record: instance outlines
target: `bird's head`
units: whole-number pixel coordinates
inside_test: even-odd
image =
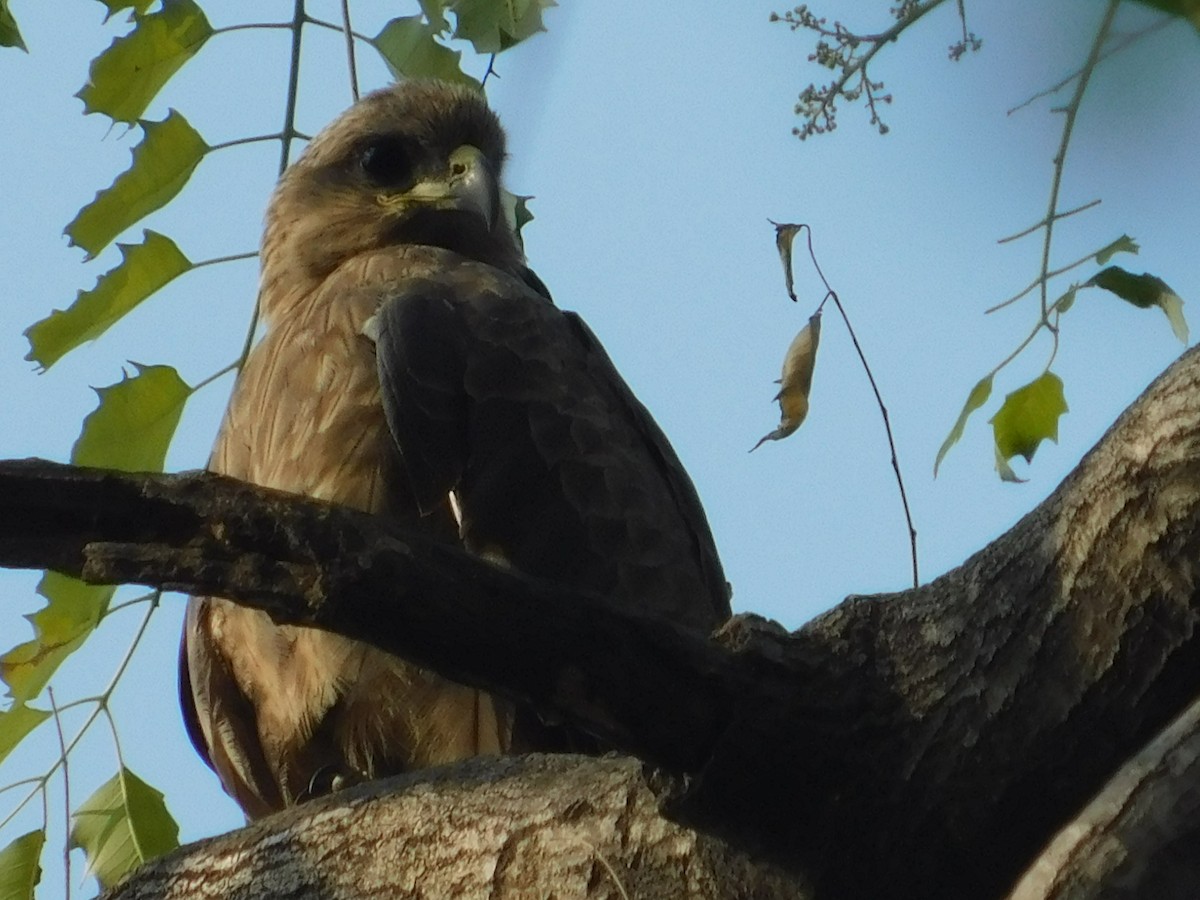
[[[479,93],[464,86],[434,81],[409,81],[367,95],[321,131],[281,178],[268,208],[263,246],[263,280],[281,280],[300,290],[302,281],[313,284],[356,255],[406,243],[439,246],[508,271],[518,271],[523,257],[502,209],[500,175],[505,155],[505,136],[498,120]]]

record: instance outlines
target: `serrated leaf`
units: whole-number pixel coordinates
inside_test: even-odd
[[[477,53],[498,53],[545,29],[542,19],[542,11],[557,4],[553,0],[454,0],[447,6],[455,12],[456,22],[454,37],[470,41]]]
[[[104,889],[110,888],[130,872],[146,862],[178,847],[178,826],[167,810],[162,793],[149,785],[127,768],[122,768],[115,776],[103,785],[74,812],[70,837],[72,847],[82,848],[87,856],[89,874],[95,875]]]
[[[419,0],[419,4],[422,11],[431,26],[440,33],[446,30],[448,24],[444,14],[444,10],[447,0]]]
[[[117,121],[132,124],[136,122],[159,91],[181,66],[194,56],[214,31],[199,7],[191,0],[164,0],[161,11],[147,15],[137,14],[135,27],[129,34],[116,38],[109,48],[91,62],[87,84],[76,94],[84,103],[86,113],[102,113]]]
[[[535,219],[527,204],[534,197],[526,195],[515,195],[502,187],[501,192],[501,208],[509,228],[519,248],[523,251],[523,239],[521,231],[525,225]]]
[[[1117,266],[1111,266],[1094,275],[1085,285],[1099,287],[1140,308],[1158,307],[1163,311],[1176,336],[1186,345],[1189,338],[1189,331],[1182,309],[1183,301],[1162,279],[1147,273],[1135,275]]]
[[[0,658],[0,676],[9,688],[9,693],[16,703],[27,702],[37,696],[61,663],[76,649],[95,628],[106,610],[114,592],[114,587],[89,585],[71,577],[57,572],[46,572],[36,590],[49,602],[45,607],[26,617],[33,627],[34,639],[16,646]]]
[[[0,763],[4,760],[15,747],[30,733],[52,714],[47,711],[29,707],[21,703],[14,703],[9,709],[0,711]],[[0,900],[4,893],[0,892]]]
[[[147,229],[142,244],[117,244],[123,259],[118,266],[101,276],[92,290],[79,292],[75,301],[66,311],[56,310],[24,332],[31,346],[25,360],[37,362],[44,371],[67,353],[84,343],[96,338],[148,297],[193,266],[171,239]]]
[[[133,362],[137,374],[112,385],[97,389],[99,407],[85,418],[81,434],[73,449],[71,461],[77,465],[94,466],[134,472],[161,471],[166,454],[184,406],[192,391],[171,366],[143,366]]]
[[[1061,379],[1051,372],[1046,372],[1032,382],[1007,395],[1003,404],[991,421],[993,428],[997,453],[1006,461],[1019,454],[1030,463],[1040,443],[1047,438],[1057,443],[1059,417],[1068,411]]]
[[[15,47],[27,52],[27,48],[24,42],[15,19],[10,12],[8,0],[0,0],[0,46],[9,47]]]
[[[15,839],[0,851],[0,900],[33,900],[34,890],[41,878],[40,856],[45,840],[45,831],[37,830],[25,834]]]
[[[156,0],[99,0],[108,10],[106,17],[106,21],[118,12],[127,8],[131,9],[136,13],[144,13]]]
[[[1024,483],[1028,480],[1018,476],[1008,462],[1002,455],[998,447],[995,447],[995,467],[998,474],[1002,481],[1010,483]]]
[[[462,72],[460,65],[461,52],[451,50],[435,40],[438,31],[419,16],[399,17],[388,22],[372,42],[396,79],[417,78],[433,78],[465,84],[480,89],[479,82]]]
[[[1096,262],[1100,265],[1104,265],[1116,254],[1120,252],[1126,252],[1134,254],[1138,254],[1140,247],[1129,235],[1123,235],[1095,254]]]
[[[786,292],[793,301],[797,301],[793,283],[793,255],[792,250],[794,239],[803,226],[795,224],[789,224],[771,223],[775,226],[776,234],[776,246],[784,271]]]
[[[934,469],[934,476],[936,479],[941,462],[947,453],[962,437],[966,423],[971,414],[983,406],[990,397],[993,385],[994,372],[980,380],[972,389],[954,425],[936,455]]]
[[[1061,315],[1069,310],[1074,304],[1076,298],[1076,294],[1080,287],[1077,283],[1073,285],[1050,306],[1048,313],[1057,313]]]
[[[1184,19],[1200,30],[1200,0],[1137,0],[1144,4],[1169,13]]]
[[[1189,329],[1183,311],[1183,300],[1171,291],[1160,296],[1159,304],[1167,318],[1176,337],[1186,346],[1189,341]]]
[[[751,448],[751,453],[768,440],[780,440],[794,433],[805,420],[809,407],[809,397],[820,335],[821,315],[819,311],[811,317],[806,325],[793,339],[785,356],[780,382],[781,388],[774,399],[780,403],[781,419],[778,427],[764,436]]]
[[[162,122],[141,122],[145,135],[143,141],[133,149],[131,167],[120,175],[109,188],[98,193],[95,199],[81,210],[65,230],[71,244],[82,247],[91,259],[127,228],[166,204],[180,192],[209,148],[182,115],[172,110]]]

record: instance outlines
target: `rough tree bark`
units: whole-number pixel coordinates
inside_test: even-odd
[[[990,546],[930,585],[899,594],[851,598],[790,636],[754,617],[736,620],[711,639],[502,571],[449,549],[384,529],[371,518],[205,476],[124,476],[30,462],[0,466],[0,563],[52,567],[98,581],[129,581],[219,593],[265,609],[280,620],[315,624],[371,641],[462,680],[531,700],[551,714],[566,716],[656,767],[656,777],[626,770],[626,796],[656,797],[669,818],[730,842],[709,844],[687,829],[677,833],[723,865],[749,865],[734,846],[785,867],[793,879],[784,889],[769,865],[718,888],[727,895],[770,896],[778,889],[818,897],[1000,897],[1023,876],[1019,897],[1193,896],[1197,889],[1194,818],[1200,654],[1196,631],[1200,532],[1200,353],[1192,350],[1151,386],[1050,498]],[[373,814],[351,815],[361,792],[311,805],[199,849],[189,860],[238,897],[237,867],[254,842],[289,841],[332,816],[350,816],[373,853],[418,846],[414,864],[431,877],[446,848],[423,841],[429,813],[395,817],[384,839],[370,830]],[[488,832],[460,810],[487,779],[532,773],[521,793],[532,811],[564,796],[585,805],[594,799],[569,774],[592,771],[577,760],[548,777],[536,762],[491,761],[462,771],[464,790],[436,808],[454,832],[454,851],[492,875],[505,870],[497,846],[473,856]],[[614,840],[589,857],[588,883],[605,897],[605,875],[638,872],[647,851],[634,841]],[[451,776],[434,772],[401,785],[368,786],[366,795],[406,802]],[[356,866],[333,838],[317,864],[323,878]],[[548,893],[587,897],[559,878]],[[452,881],[428,890],[454,894]],[[564,806],[553,827],[570,820]]]

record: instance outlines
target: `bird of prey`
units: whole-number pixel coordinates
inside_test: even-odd
[[[209,467],[245,481],[354,507],[452,542],[500,565],[600,595],[707,632],[729,615],[728,588],[695,490],[668,442],[580,318],[556,308],[540,279],[528,268],[500,201],[505,134],[479,92],[435,81],[412,81],[367,95],[316,136],[281,178],[268,208],[261,257],[260,309],[268,328],[241,371]],[[181,653],[181,695],[189,736],[251,820],[340,785],[480,755],[546,748],[519,733],[525,711],[477,689],[456,684],[365,644],[315,629],[275,625],[266,615],[219,598],[197,597],[189,602]]]

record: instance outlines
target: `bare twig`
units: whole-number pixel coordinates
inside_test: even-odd
[[[830,285],[821,268],[814,251],[811,226],[801,223],[800,228],[805,230],[808,250],[812,263],[826,290],[826,294],[818,308],[819,313],[825,302],[832,299],[844,322],[865,372],[879,408],[884,426],[892,464],[898,486],[910,542],[913,585],[915,589],[920,584],[918,563],[917,534],[913,521],[897,453],[888,411],[864,352],[838,295]]]
[[[47,691],[57,735],[62,763],[64,790],[63,794],[65,827],[67,834],[63,849],[64,877],[64,897],[69,900],[71,896],[71,862],[70,858],[71,844],[69,835],[71,814],[69,773],[67,751],[61,719],[60,712],[55,699],[53,687],[48,686]]]
[[[1116,54],[1121,52],[1145,37],[1177,22],[1179,17],[1172,15],[1164,15],[1161,19],[1144,28],[1121,37],[1113,42],[1112,46],[1100,55],[1099,60],[1102,61]],[[1007,111],[1007,115],[1011,115],[1042,98],[1058,92],[1077,79],[1083,72],[1082,68],[1076,70],[1055,84],[1036,93]]]
[[[1054,224],[1058,216],[1058,201],[1065,161],[1076,119],[1090,79],[1100,59],[1102,50],[1121,0],[1109,0],[1086,61],[1080,72],[1075,92],[1065,110],[1065,119],[1059,148],[1054,158],[1053,174],[1047,213],[1044,222],[1044,237],[1039,281],[1040,289],[1041,312],[1044,319],[1048,313],[1046,282],[1049,278],[1050,260]]]
[[[349,0],[342,0],[341,6],[343,25],[342,29],[345,41],[350,83],[353,100],[357,102],[360,96],[359,91],[354,42],[354,35],[351,24]]]
[[[1017,233],[998,239],[997,243],[1002,244],[1012,242],[1035,232],[1044,226],[1047,220],[1043,218],[1036,223]],[[1069,210],[1056,213],[1054,218],[1061,219],[1074,215],[1092,208],[1103,202],[1100,197],[1087,203]]]

